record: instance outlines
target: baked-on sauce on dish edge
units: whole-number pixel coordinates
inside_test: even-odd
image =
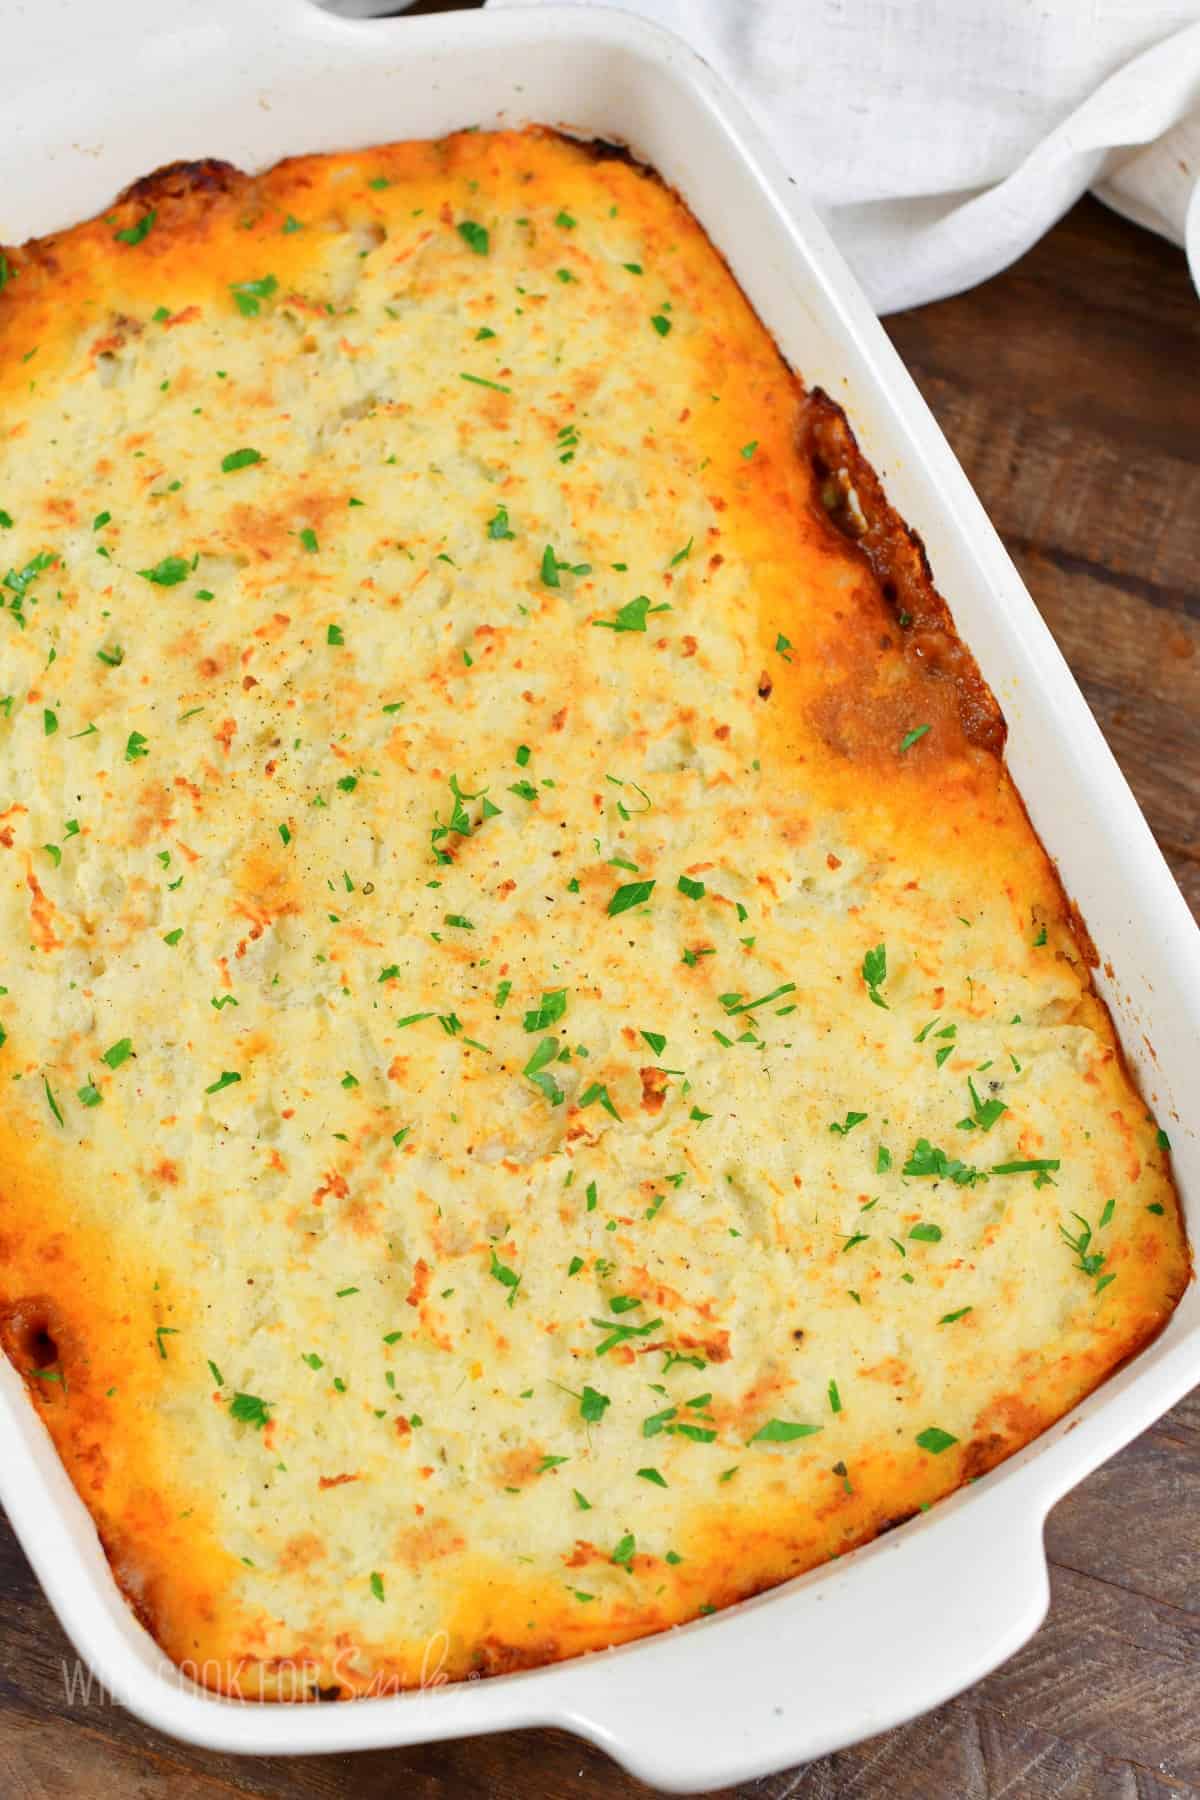
[[[122,1588],[170,1656],[241,1695],[355,1694],[540,1664],[690,1620],[835,1557],[978,1475],[1036,1435],[1162,1328],[1190,1275],[1165,1138],[1133,1085],[1087,967],[1092,953],[1002,763],[1003,719],[837,408],[791,374],[697,221],[650,171],[536,129],[290,160],[254,179],[214,162],[160,171],[89,223],[3,254],[0,299],[0,981],[0,1309],[4,1344],[95,1521]]]

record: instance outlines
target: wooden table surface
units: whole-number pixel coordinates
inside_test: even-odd
[[[972,294],[900,315],[887,322],[1074,670],[1193,909],[1200,909],[1200,308],[1180,252],[1085,201],[1015,268]],[[933,1714],[851,1750],[739,1790],[769,1800],[860,1795],[872,1800],[1084,1800],[1156,1800],[1200,1793],[1200,1389],[1054,1509],[1047,1529],[1053,1596],[1049,1618],[1031,1643],[998,1672]],[[63,1679],[74,1657],[2,1518],[0,1522],[0,1794],[8,1800],[142,1800],[243,1794],[293,1800],[435,1800],[635,1796],[648,1792],[595,1750],[559,1732],[525,1732],[407,1751],[319,1759],[241,1759],[191,1750],[157,1735],[111,1704],[69,1702]]]

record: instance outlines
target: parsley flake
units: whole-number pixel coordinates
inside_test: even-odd
[[[786,1443],[802,1439],[820,1432],[824,1428],[814,1425],[782,1420],[775,1418],[768,1421],[747,1441],[752,1444],[760,1442],[779,1443]]]
[[[488,255],[490,244],[489,232],[485,227],[471,220],[463,220],[458,223],[457,230],[464,243],[476,254]]]
[[[229,1407],[231,1416],[235,1421],[249,1424],[260,1430],[269,1422],[270,1412],[270,1403],[257,1396],[239,1391],[234,1394]]]
[[[133,225],[114,232],[114,240],[134,248],[141,244],[153,228],[157,218],[157,209],[151,209]]]
[[[231,473],[263,462],[264,458],[257,449],[250,447],[242,447],[225,455],[221,462],[222,473]]]
[[[191,564],[187,559],[177,555],[170,555],[151,568],[137,570],[140,577],[156,585],[165,586],[174,586],[182,582],[190,572]]]
[[[608,916],[614,917],[646,901],[650,896],[656,884],[654,878],[624,884],[617,888],[609,900],[606,910]]]

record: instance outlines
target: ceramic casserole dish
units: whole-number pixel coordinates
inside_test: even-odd
[[[736,101],[684,44],[623,15],[571,7],[361,23],[333,18],[301,0],[212,0],[201,10],[162,0],[113,0],[102,10],[71,0],[48,0],[10,22],[0,150],[0,241],[12,243],[66,226],[106,205],[124,185],[170,161],[216,157],[253,171],[286,156],[535,121],[625,145],[676,187],[722,253],[791,366],[842,404],[891,501],[924,539],[936,580],[1009,723],[1008,762],[1038,831],[1101,954],[1096,986],[1112,1011],[1141,1090],[1172,1138],[1175,1174],[1191,1234],[1200,1233],[1200,1139],[1186,1107],[1200,1033],[1200,935],[1064,661],[917,391],[801,192]],[[1193,1283],[1157,1341],[1023,1452],[927,1513],[845,1559],[715,1616],[640,1642],[540,1669],[342,1705],[289,1706],[227,1700],[188,1683],[137,1621],[118,1589],[87,1514],[10,1366],[0,1366],[0,1499],[64,1627],[106,1690],[153,1726],[198,1744],[238,1753],[349,1752],[542,1724],[578,1732],[657,1787],[690,1792],[754,1778],[886,1729],[959,1692],[1017,1649],[1036,1629],[1049,1599],[1041,1526],[1054,1501],[1177,1400],[1200,1375],[1200,1295]],[[934,1581],[942,1598],[934,1630],[925,1597]]]

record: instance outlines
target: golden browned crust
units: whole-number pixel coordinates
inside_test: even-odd
[[[801,414],[801,450],[809,457],[818,481],[821,505],[840,533],[856,546],[878,582],[880,594],[894,616],[905,649],[932,677],[950,682],[956,690],[959,714],[967,741],[998,756],[1003,753],[1006,731],[1004,718],[973,657],[959,637],[949,607],[936,589],[922,539],[891,506],[875,471],[863,455],[842,408],[823,389],[815,388],[808,395]]]

